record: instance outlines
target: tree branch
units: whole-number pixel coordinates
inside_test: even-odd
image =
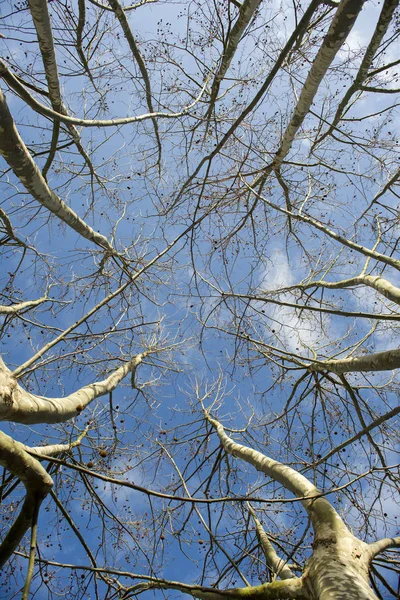
[[[18,516],[0,546],[0,567],[4,565],[14,551],[18,546],[23,537],[32,524],[35,512],[39,507],[41,502],[51,489],[53,482],[50,476],[38,461],[27,453],[23,445],[17,442],[7,435],[0,431],[0,464],[20,480],[24,485],[26,489],[26,497],[20,512]]]
[[[307,115],[320,84],[328,69],[350,32],[363,6],[365,0],[341,0],[331,23],[328,31],[314,61],[303,86],[300,95],[289,124],[284,134],[274,160],[274,165],[279,166],[287,155],[290,150],[296,134]]]
[[[156,112],[143,114],[136,116],[119,118],[106,120],[86,119],[71,116],[54,110],[36,100],[24,87],[16,76],[10,71],[5,63],[0,58],[0,75],[6,82],[32,109],[41,114],[52,119],[57,119],[61,122],[85,127],[116,127],[155,118],[174,119],[186,115],[194,107],[195,107],[203,95],[208,83],[207,78],[197,97],[180,111],[173,113]]]
[[[400,368],[400,349],[395,349],[377,353],[366,354],[362,356],[345,358],[345,359],[321,361],[317,363],[312,363],[309,367],[310,371],[314,371],[319,372],[327,370],[337,374],[349,372],[361,372],[384,371]]]
[[[113,254],[117,254],[105,236],[98,233],[85,222],[52,191],[32,158],[17,129],[7,105],[5,97],[0,89],[0,153],[13,170],[29,193],[41,204],[84,238],[107,250]]]
[[[278,556],[254,510],[248,502],[247,507],[254,521],[258,538],[268,564],[275,575],[285,580],[294,578],[295,576],[285,562]]]
[[[109,375],[105,380],[88,385],[63,398],[49,398],[35,395],[26,391],[20,386],[11,372],[0,358],[0,394],[2,401],[0,408],[0,420],[26,424],[45,423],[58,423],[67,421],[78,415],[95,399],[107,394],[115,389],[122,379],[129,373],[134,373],[136,369],[148,352],[144,352],[137,355]]]
[[[289,211],[281,207],[275,203],[267,199],[259,193],[242,178],[242,180],[248,189],[252,190],[252,193],[266,204],[281,213],[290,216],[294,219],[301,221],[310,225],[345,246],[355,250],[362,254],[400,270],[400,261],[384,254],[375,251],[354,242],[338,234],[321,223],[312,218],[302,214]]]
[[[378,554],[386,550],[393,547],[400,547],[400,537],[395,537],[391,538],[384,538],[370,544],[369,545],[371,560]]]
[[[0,314],[7,314],[5,315],[15,314],[20,312],[37,306],[47,301],[51,301],[52,300],[46,297],[42,297],[42,298],[35,300],[22,302],[13,304],[9,306],[4,305],[0,305]]]
[[[151,85],[150,80],[145,63],[137,45],[125,13],[119,1],[120,0],[108,0],[120,24],[133,56],[138,66],[144,82],[147,105],[150,113],[154,113]],[[158,150],[158,164],[160,167],[162,148],[159,133],[158,124],[156,118],[152,116],[152,121],[157,142]]]
[[[229,35],[224,48],[219,68],[212,83],[208,111],[207,109],[206,119],[210,119],[219,91],[221,82],[224,78],[233,58],[243,34],[253,17],[262,0],[244,0],[240,7],[238,17]]]
[[[256,450],[233,441],[225,432],[223,426],[206,412],[205,417],[217,432],[220,441],[226,452],[252,465],[259,471],[264,473],[282,485],[296,496],[306,496],[310,499],[302,500],[302,504],[309,515],[316,535],[321,538],[327,535],[332,535],[332,529],[337,533],[340,529],[347,535],[348,530],[336,511],[325,498],[320,497],[321,492],[305,477],[292,468],[270,458]]]

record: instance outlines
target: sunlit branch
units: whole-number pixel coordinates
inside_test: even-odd
[[[284,134],[275,158],[273,163],[277,166],[280,165],[289,152],[296,135],[310,109],[312,103],[320,84],[332,62],[349,34],[364,4],[364,0],[341,0],[341,1],[334,15],[332,22],[314,61],[306,80],[302,88],[300,95],[289,124]]]
[[[0,153],[10,166],[30,194],[41,204],[84,238],[107,250],[111,253],[116,253],[105,236],[98,233],[84,221],[51,190],[29,152],[19,134],[7,105],[4,95],[0,89]]]
[[[30,592],[32,580],[34,572],[35,558],[37,546],[38,517],[40,504],[35,498],[34,510],[32,518],[31,530],[30,549],[27,572],[24,586],[22,596],[22,600],[28,600]]]
[[[240,7],[239,14],[235,23],[226,40],[221,58],[220,65],[212,83],[208,108],[206,118],[210,118],[219,92],[221,82],[224,78],[234,56],[244,32],[251,21],[262,0],[244,0]]]
[[[319,361],[318,363],[312,363],[309,368],[312,371],[330,371],[339,374],[349,372],[363,372],[386,371],[400,368],[400,349],[394,349],[388,351],[366,354],[359,356],[336,360]]]
[[[202,159],[187,179],[179,191],[174,200],[173,205],[177,204],[191,183],[199,173],[204,165],[212,160],[221,150],[247,116],[254,110],[267,92],[275,77],[284,63],[297,39],[303,35],[307,28],[313,15],[320,5],[320,0],[312,0],[302,18],[284,46],[262,85],[251,101],[223,136],[211,153]],[[0,62],[0,74],[1,72],[1,60]]]
[[[53,35],[48,8],[48,4],[46,0],[29,0],[29,4],[32,17],[36,30],[49,90],[49,96],[53,109],[58,113],[67,115],[67,110],[62,100],[58,70]],[[93,177],[97,177],[96,173],[89,156],[81,143],[79,132],[72,124],[68,124],[68,129],[75,143],[78,150],[83,157]],[[53,125],[53,130],[49,155],[43,169],[43,176],[45,178],[54,158],[56,152],[60,128],[58,119]]]
[[[28,301],[17,303],[10,305],[0,305],[0,314],[12,315],[29,309],[37,306],[47,301],[51,301],[52,300],[46,297],[41,298],[36,300]]]
[[[0,219],[3,225],[4,230],[6,234],[6,238],[5,239],[10,241],[14,241],[16,245],[18,245],[26,249],[29,249],[36,253],[35,249],[19,238],[15,234],[10,220],[8,216],[1,207],[0,209]],[[4,237],[2,241],[4,244]]]
[[[256,527],[256,530],[260,543],[262,549],[266,558],[267,562],[271,569],[274,575],[283,579],[293,579],[295,576],[291,570],[283,560],[277,554],[269,538],[257,516],[254,510],[248,502],[247,507],[252,517]]]
[[[224,297],[240,298],[267,304],[272,304],[302,310],[326,314],[331,314],[339,316],[357,318],[363,318],[381,320],[391,320],[395,321],[400,320],[400,315],[392,314],[367,313],[359,311],[346,311],[341,309],[329,308],[321,306],[301,304],[289,302],[268,297],[268,291],[263,291],[263,295],[251,294],[237,294],[229,292],[221,292],[221,296]]]
[[[26,496],[21,511],[0,545],[0,566],[3,566],[18,546],[23,537],[27,531],[32,525],[33,518],[44,497],[48,494],[53,484],[51,477],[38,461],[27,453],[23,446],[4,433],[0,431],[0,464],[8,470],[24,484],[26,491]]]
[[[378,541],[369,544],[370,553],[372,559],[378,554],[385,551],[387,549],[396,547],[400,547],[400,537],[394,537],[392,538],[384,538]]]
[[[30,453],[36,457],[43,456],[47,457],[60,455],[71,452],[72,449],[77,447],[81,444],[82,440],[86,435],[89,427],[87,426],[81,434],[74,440],[69,443],[61,444],[53,444],[42,446],[30,447],[22,444],[26,452]]]
[[[76,29],[76,46],[78,54],[83,66],[86,73],[91,83],[96,91],[98,91],[97,87],[92,74],[86,57],[84,52],[83,45],[83,32],[85,24],[86,18],[86,9],[85,0],[78,0],[78,21]]]
[[[306,496],[309,498],[315,497],[315,500],[305,500],[301,502],[308,513],[314,526],[314,530],[318,533],[319,525],[324,524],[329,527],[341,527],[345,530],[347,530],[337,513],[326,499],[319,497],[320,491],[305,477],[290,467],[272,459],[254,449],[235,442],[226,434],[222,425],[215,419],[206,412],[206,418],[216,431],[220,440],[221,444],[228,453],[254,466],[257,470],[262,472],[281,484],[285,488],[289,491],[298,496]]]
[[[299,213],[294,213],[283,208],[259,194],[250,186],[245,182],[244,182],[248,189],[267,205],[281,213],[308,224],[324,233],[328,236],[345,246],[346,246],[366,256],[389,265],[400,271],[400,261],[384,254],[371,250],[344,237],[338,234],[321,223],[310,217]]]
[[[379,19],[356,76],[353,82],[346,92],[344,96],[337,107],[335,115],[327,131],[314,142],[313,147],[320,143],[334,131],[342,116],[349,101],[354,93],[360,89],[360,84],[368,77],[368,72],[377,50],[390,24],[395,10],[399,3],[399,0],[385,0]]]
[[[180,111],[173,113],[157,112],[144,114],[136,116],[106,120],[96,119],[95,120],[78,118],[57,112],[42,104],[31,95],[11,72],[3,61],[0,58],[0,74],[9,86],[34,110],[39,113],[52,119],[58,120],[63,123],[77,125],[84,127],[114,127],[155,118],[170,119],[174,119],[184,116],[189,113],[191,109],[195,107],[203,95],[208,83],[208,78],[204,84],[195,100],[187,105]]]
[[[147,106],[150,114],[154,114],[153,101],[150,80],[147,69],[134,37],[127,18],[119,0],[108,0],[110,5],[114,12],[120,24],[133,56],[138,66],[144,83],[145,89]],[[158,163],[160,166],[161,160],[161,154],[162,150],[158,125],[156,117],[152,117],[152,121],[158,148]]]
[[[95,399],[105,395],[116,388],[121,381],[130,373],[134,373],[137,367],[147,355],[148,351],[137,355],[113,372],[104,380],[85,386],[73,393],[62,398],[49,398],[35,395],[28,392],[19,385],[13,374],[0,359],[0,372],[2,387],[2,397],[3,401],[0,408],[0,420],[29,424],[42,423],[58,423],[67,421],[78,415]]]
[[[306,283],[297,284],[283,289],[282,291],[290,291],[295,289],[306,290],[314,287],[318,288],[335,289],[342,289],[364,285],[374,289],[391,301],[400,305],[400,288],[393,285],[386,279],[379,275],[378,276],[366,275],[361,275],[351,278],[334,282],[328,282],[324,280],[313,280]]]

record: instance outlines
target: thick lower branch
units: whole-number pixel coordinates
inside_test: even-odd
[[[7,435],[0,431],[0,464],[18,478],[24,485],[26,489],[26,497],[22,507],[20,513],[4,539],[0,546],[0,567],[4,565],[18,546],[23,537],[30,527],[35,513],[42,501],[49,492],[53,484],[51,477],[38,461],[27,453],[23,445],[17,442]]]
[[[371,559],[375,557],[378,554],[385,551],[386,549],[396,547],[400,547],[400,536],[398,537],[388,538],[384,538],[373,543],[369,544],[369,548]]]
[[[251,505],[248,503],[247,505],[250,513],[254,521],[258,538],[268,564],[274,574],[284,580],[291,579],[295,577],[288,565],[278,556],[263,527]]]
[[[293,579],[282,581],[276,581],[257,586],[249,586],[242,588],[237,588],[222,590],[215,589],[169,581],[165,582],[160,581],[143,585],[148,589],[174,589],[183,593],[202,600],[286,600],[294,599],[305,600],[308,598],[303,588],[303,583],[301,579]]]
[[[360,275],[358,276],[336,282],[327,282],[323,280],[317,281],[312,281],[306,284],[300,284],[287,288],[287,292],[293,289],[305,290],[313,287],[331,289],[341,289],[363,285],[373,288],[388,299],[393,302],[400,305],[400,289],[392,284],[387,280],[380,276],[364,275]]]
[[[329,360],[311,364],[309,369],[316,372],[329,371],[338,374],[349,372],[362,372],[385,371],[400,368],[400,348],[387,351],[363,355],[363,356],[354,357],[338,360]]]
[[[26,424],[45,423],[57,423],[67,421],[81,413],[93,400],[107,394],[115,389],[122,379],[129,373],[133,373],[146,355],[146,352],[137,355],[113,372],[104,380],[85,386],[73,393],[63,398],[50,398],[34,395],[24,390],[0,358],[0,420]]]
[[[20,312],[37,306],[48,300],[48,298],[44,297],[36,300],[22,302],[13,304],[9,306],[4,305],[0,305],[0,314],[7,314],[5,315],[15,314]]]
[[[84,238],[107,250],[113,254],[117,254],[106,237],[98,233],[84,221],[51,190],[20,136],[6,102],[5,97],[0,89],[0,153],[27,190],[39,203],[53,213],[62,221]]]
[[[222,445],[228,453],[254,466],[257,470],[262,472],[281,484],[287,490],[300,497],[309,497],[301,502],[309,515],[316,535],[319,539],[336,537],[339,533],[348,534],[348,530],[336,511],[326,499],[320,496],[321,492],[305,477],[292,468],[272,459],[254,449],[235,442],[226,434],[224,428],[216,419],[212,418],[206,413],[206,418],[215,429]]]
[[[289,124],[284,134],[275,159],[276,166],[280,165],[289,152],[296,134],[303,122],[309,110],[313,100],[324,77],[327,71],[339,50],[349,34],[364,4],[364,0],[342,0],[339,5],[328,31],[314,61],[300,94],[298,101]]]

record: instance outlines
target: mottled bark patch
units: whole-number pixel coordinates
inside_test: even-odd
[[[11,374],[8,370],[3,368],[0,365],[0,397],[1,403],[7,407],[11,407],[17,399],[18,393],[19,393],[17,381]]]

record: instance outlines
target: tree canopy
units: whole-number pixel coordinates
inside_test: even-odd
[[[4,0],[0,41],[1,269],[0,276],[0,463],[3,472],[0,487],[0,595],[4,598],[91,598],[99,600],[154,598],[354,600],[398,598],[400,574],[398,525],[400,316],[399,125],[399,0],[269,0],[144,0],[125,6],[118,0],[26,0],[15,3]]]

